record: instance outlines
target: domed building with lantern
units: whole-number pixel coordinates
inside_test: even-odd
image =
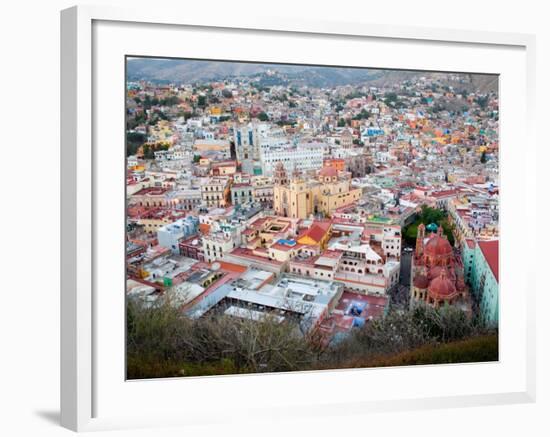
[[[469,291],[464,279],[464,268],[460,254],[454,250],[447,238],[443,233],[442,227],[434,224],[425,225],[419,224],[415,250],[411,263],[411,305],[419,302],[423,302],[433,307],[437,308],[447,305],[451,305],[459,307],[470,315],[472,309]]]

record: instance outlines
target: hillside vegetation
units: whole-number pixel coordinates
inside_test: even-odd
[[[161,83],[169,83],[176,82],[191,83],[199,81],[218,80],[234,77],[250,77],[262,75],[269,71],[277,73],[282,83],[302,86],[326,87],[364,83],[374,86],[390,86],[420,76],[430,77],[435,76],[445,84],[457,87],[469,91],[478,91],[485,93],[498,90],[498,76],[494,75],[470,74],[463,74],[464,81],[459,84],[448,80],[444,74],[423,71],[385,70],[373,68],[354,68],[348,67],[328,68],[319,66],[238,62],[224,61],[210,61],[206,60],[131,58],[127,60],[127,76],[130,81],[146,80]]]
[[[460,310],[450,307],[437,310],[421,305],[410,312],[391,312],[383,319],[372,321],[361,328],[356,328],[348,335],[328,345],[315,336],[303,337],[295,323],[287,321],[280,323],[273,317],[260,322],[214,315],[194,320],[185,317],[166,301],[148,309],[136,301],[129,301],[127,312],[127,378],[132,379],[291,371],[345,368],[469,362],[498,360],[498,340],[496,331],[489,331],[467,318]]]

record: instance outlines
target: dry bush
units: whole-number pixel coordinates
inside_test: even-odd
[[[178,362],[188,364],[191,368],[193,363],[226,363],[233,373],[250,372],[271,372],[299,370],[310,366],[316,358],[316,353],[312,345],[300,332],[298,325],[290,321],[280,322],[273,317],[268,316],[260,322],[214,314],[195,320],[188,319],[168,303],[162,302],[152,307],[145,307],[137,301],[128,301],[127,324],[128,328],[127,347],[128,361],[135,363],[138,356],[148,357],[147,362],[155,359],[172,363]],[[193,371],[185,374],[197,373]]]
[[[237,318],[215,313],[208,314],[199,319],[193,320],[186,317],[174,306],[167,301],[161,301],[149,308],[135,300],[129,300],[127,307],[127,369],[129,378],[271,372],[354,367],[356,363],[368,362],[376,357],[396,355],[426,346],[433,346],[487,333],[458,309],[449,307],[436,310],[424,305],[418,306],[407,312],[391,312],[384,318],[368,322],[364,327],[353,329],[349,334],[338,341],[321,348],[314,337],[303,335],[297,321],[287,320],[282,322],[269,315],[260,321]]]

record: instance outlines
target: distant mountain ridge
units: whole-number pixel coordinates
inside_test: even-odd
[[[369,82],[376,86],[395,83],[418,76],[426,76],[432,73],[420,71],[386,70],[367,68],[332,67],[301,65],[273,64],[222,61],[146,58],[129,58],[127,64],[127,78],[131,81],[144,80],[163,83],[193,83],[242,76],[252,76],[266,73],[270,71],[280,74],[284,82],[295,85],[305,85],[319,87],[328,87]],[[498,76],[476,75],[469,75],[471,80],[470,88],[483,88],[483,92],[495,90],[498,83]]]
[[[244,76],[252,76],[272,71],[282,74],[290,82],[294,82],[317,86],[329,86],[351,84],[366,81],[379,76],[378,70],[351,68],[329,68],[316,66],[272,64],[264,64],[237,62],[190,60],[133,58],[128,60],[127,73],[129,80],[145,80],[165,82],[178,82],[189,83],[207,80],[217,80],[229,77]]]

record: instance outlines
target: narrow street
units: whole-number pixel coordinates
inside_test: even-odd
[[[397,309],[406,310],[408,309],[410,288],[410,280],[411,264],[412,252],[402,252],[400,272],[400,279],[399,284],[389,291],[392,307]]]

